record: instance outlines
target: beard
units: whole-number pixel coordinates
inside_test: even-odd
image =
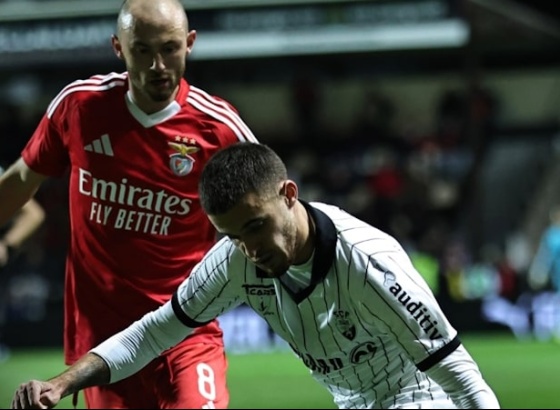
[[[166,87],[161,89],[156,86],[152,83],[148,82],[144,89],[146,94],[150,97],[150,99],[156,102],[162,102],[166,101],[171,98],[176,89],[178,85],[178,81],[174,79],[169,79]]]
[[[149,92],[147,93],[151,100],[155,102],[164,102],[168,100],[171,96],[173,92],[161,92],[155,93],[153,92]]]
[[[151,101],[157,103],[165,102],[171,99],[179,84],[180,80],[180,73],[170,72],[160,77],[156,74],[152,73],[146,74],[129,67],[128,69],[129,77],[136,92]],[[164,84],[158,87],[157,79],[164,79],[168,81]]]
[[[303,244],[299,238],[297,234],[298,230],[297,229],[296,222],[290,218],[286,218],[286,222],[283,227],[282,232],[284,243],[284,247],[286,254],[286,259],[284,269],[284,271],[288,270],[290,266],[295,264],[296,257],[298,252],[301,248]]]
[[[280,231],[279,240],[276,241],[274,263],[268,266],[262,266],[261,269],[263,269],[268,277],[273,278],[277,278],[281,276],[289,270],[290,266],[294,264],[295,257],[298,250],[298,242],[296,233],[297,231],[295,222],[288,217],[286,217],[286,221]]]

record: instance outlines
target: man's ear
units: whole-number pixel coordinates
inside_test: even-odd
[[[124,58],[122,50],[122,46],[116,34],[113,34],[111,38],[112,47],[115,54],[119,59],[124,60]]]
[[[295,205],[297,203],[298,199],[298,187],[296,183],[292,180],[286,180],[283,185],[283,195],[285,196],[288,206],[291,207]]]
[[[196,38],[196,34],[197,36],[196,30],[192,30],[188,32],[187,37],[186,45],[187,47],[187,55],[190,55],[194,46],[194,45]]]

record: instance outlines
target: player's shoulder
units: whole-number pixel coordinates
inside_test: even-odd
[[[390,250],[395,250],[401,248],[396,239],[387,233],[362,220],[343,209],[337,206],[320,202],[310,202],[312,206],[326,214],[332,221],[337,232],[339,246],[345,248],[351,248],[362,251],[368,254],[379,251],[383,249]]]
[[[105,74],[99,74],[93,75],[87,78],[74,80],[62,88],[52,100],[47,109],[47,113],[50,117],[58,107],[62,104],[70,102],[86,101],[90,99],[95,99],[101,97],[106,97],[116,91],[121,92],[127,83],[127,72],[112,72]]]
[[[187,103],[185,109],[199,116],[199,118],[212,125],[218,130],[222,132],[214,132],[215,135],[220,135],[229,142],[240,141],[258,142],[251,130],[244,121],[238,111],[229,101],[222,97],[210,93],[190,83],[186,99]]]
[[[238,114],[238,110],[230,101],[223,97],[212,93],[205,90],[199,87],[189,83],[189,89],[187,98],[191,103],[194,101],[204,104],[211,107],[222,108],[230,110]],[[194,104],[195,108],[198,106]]]
[[[208,265],[212,265],[216,266],[220,265],[227,270],[232,263],[235,263],[231,260],[236,258],[234,256],[238,250],[229,237],[223,235],[212,247],[206,254],[202,261]]]
[[[204,256],[200,264],[201,269],[195,269],[195,272],[199,270],[209,276],[215,277],[220,276],[227,279],[229,281],[239,283],[246,279],[248,274],[254,274],[254,269],[252,269],[247,259],[238,247],[232,241],[229,237],[225,236],[220,238]]]
[[[87,78],[79,79],[73,81],[69,83],[60,90],[57,97],[59,97],[76,94],[85,95],[94,95],[108,91],[118,87],[126,86],[127,79],[128,75],[127,72],[111,72],[106,74],[99,74],[93,75]]]
[[[363,229],[373,228],[373,227],[345,210],[335,205],[329,204],[323,202],[313,201],[310,205],[326,214],[331,219],[339,234],[356,229],[362,228]]]

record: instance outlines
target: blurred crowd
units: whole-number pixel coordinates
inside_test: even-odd
[[[490,142],[499,108],[499,101],[490,91],[481,87],[473,90],[450,89],[443,93],[434,109],[436,122],[431,132],[423,134],[416,130],[396,123],[398,108],[388,95],[373,91],[364,94],[363,110],[357,113],[354,124],[345,135],[330,135],[328,130],[322,129],[316,113],[320,108],[320,92],[306,84],[296,83],[294,90],[294,107],[300,111],[296,116],[299,120],[300,145],[295,149],[288,144],[276,147],[286,159],[293,177],[297,179],[309,200],[324,200],[338,205],[397,238],[408,251],[435,291],[456,301],[478,299],[489,293],[496,293],[513,298],[518,290],[518,276],[496,248],[492,254],[469,244],[468,210],[472,189],[486,144]],[[481,261],[489,268],[486,273],[476,265]]]

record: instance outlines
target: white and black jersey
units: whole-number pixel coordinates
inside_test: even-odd
[[[498,409],[499,403],[494,393],[484,380],[475,362],[459,341],[456,330],[449,324],[430,290],[396,240],[336,207],[319,203],[304,204],[316,226],[316,244],[312,259],[306,265],[294,266],[278,279],[267,278],[226,238],[221,239],[208,253],[181,285],[171,300],[89,351],[103,359],[109,368],[111,384],[138,371],[163,351],[177,344],[202,324],[243,303],[252,307],[285,340],[308,367],[312,375],[331,392],[339,408],[452,408]]]
[[[300,266],[277,279],[266,278],[228,238],[221,239],[195,268],[190,276],[179,288],[171,302],[175,314],[187,327],[196,327],[243,303],[252,307],[287,342],[310,370],[313,376],[329,390],[339,408],[392,408],[414,403],[449,400],[442,388],[424,373],[461,346],[456,331],[447,320],[429,287],[413,266],[404,250],[395,239],[334,206],[314,202],[304,204],[316,225],[316,245],[310,269],[306,272]]]

